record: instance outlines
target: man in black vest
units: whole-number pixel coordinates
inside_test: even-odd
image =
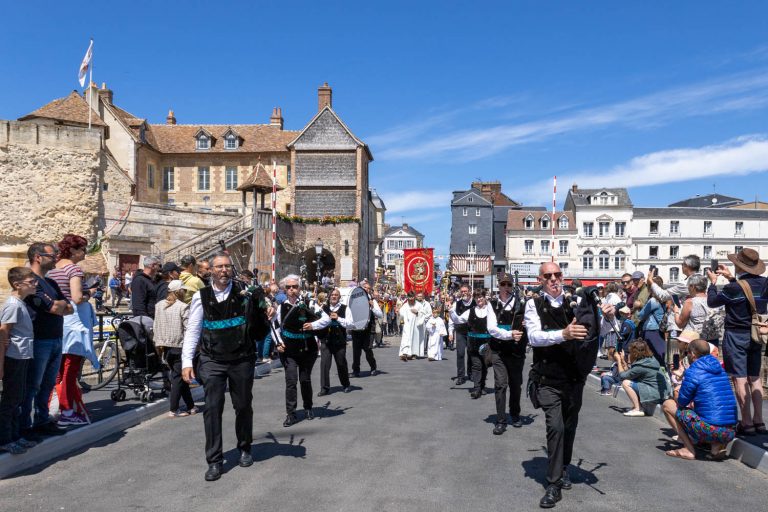
[[[509,387],[509,409],[513,427],[518,428],[522,427],[520,402],[526,354],[527,340],[524,325],[524,304],[513,290],[513,279],[508,274],[504,274],[499,277],[499,296],[489,301],[497,318],[498,328],[512,332],[514,336],[512,340],[503,340],[493,337],[490,343],[490,359],[494,374],[495,397],[497,416],[493,434],[500,435],[506,430],[507,420],[506,407],[506,394]]]
[[[331,320],[324,312],[300,299],[300,277],[296,275],[288,275],[280,283],[286,293],[286,299],[277,310],[275,323],[279,329],[279,336],[277,348],[284,368],[286,385],[286,406],[287,416],[282,426],[289,427],[299,421],[295,413],[298,401],[297,384],[300,383],[305,419],[310,420],[314,419],[312,395],[311,373],[318,354],[318,345],[313,331],[323,330],[330,325]]]
[[[339,379],[345,393],[351,392],[346,355],[346,329],[352,322],[351,312],[345,305],[340,303],[341,294],[339,289],[335,288],[330,292],[329,301],[323,306],[323,310],[329,317],[331,321],[330,326],[319,334],[321,345],[321,372],[320,379],[321,389],[317,396],[324,396],[330,394],[330,371],[333,361],[335,361]]]
[[[370,307],[370,319],[365,329],[351,331],[353,351],[353,361],[352,368],[354,377],[360,377],[360,365],[362,352],[365,352],[366,359],[371,369],[370,375],[374,376],[378,374],[377,365],[372,348],[372,332],[375,320],[383,317],[383,314],[376,300],[374,300],[370,290],[370,284],[364,280],[361,285],[368,295]]]
[[[223,460],[222,437],[222,420],[225,391],[228,385],[232,403],[236,416],[235,424],[240,467],[248,467],[254,463],[251,453],[252,433],[252,392],[255,358],[255,349],[249,329],[254,329],[260,321],[266,326],[266,316],[272,314],[263,297],[263,293],[257,293],[238,282],[233,282],[233,264],[226,252],[218,252],[208,260],[212,269],[211,284],[195,292],[191,301],[182,351],[182,378],[189,383],[198,376],[204,387],[205,397],[204,421],[206,440],[205,450],[208,469],[205,474],[205,480],[210,481],[218,480],[221,476]],[[200,346],[199,362],[194,370],[193,363],[198,342]]]
[[[525,325],[529,342],[533,349],[533,363],[530,379],[538,384],[537,398],[546,418],[548,464],[546,492],[540,501],[541,508],[552,508],[562,498],[561,489],[569,489],[573,486],[566,469],[571,460],[584,384],[597,356],[599,331],[597,307],[592,301],[583,298],[574,306],[564,297],[562,286],[562,272],[558,264],[548,261],[540,266],[538,278],[542,286],[541,297],[527,301],[525,312]],[[612,321],[614,316],[613,306],[606,304],[602,306],[604,318]]]
[[[454,342],[456,353],[457,375],[455,378],[457,385],[463,385],[467,380],[467,375],[471,375],[470,361],[467,356],[467,335],[470,328],[466,323],[462,325],[454,325]],[[454,304],[452,310],[458,316],[462,316],[464,312],[476,306],[476,304],[470,293],[470,288],[466,285],[462,285],[460,289],[461,296]]]

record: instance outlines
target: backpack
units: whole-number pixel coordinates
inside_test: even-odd
[[[752,317],[751,322],[751,340],[762,345],[768,344],[768,314],[761,314],[757,313],[755,300],[750,285],[743,280],[737,281],[743,290],[749,304]]]
[[[702,326],[700,337],[705,340],[718,340],[722,339],[724,332],[724,323],[725,315],[724,308],[720,307],[718,308],[710,308],[708,311],[707,316]]]

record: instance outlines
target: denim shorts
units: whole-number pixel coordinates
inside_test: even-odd
[[[730,375],[736,377],[759,377],[762,360],[762,352],[763,346],[752,341],[750,331],[734,331],[726,330],[722,342],[722,352],[725,370]]]

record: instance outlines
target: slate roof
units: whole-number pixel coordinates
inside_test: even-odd
[[[376,191],[377,190],[371,189],[369,189],[371,196],[371,200],[375,207],[378,209],[386,210],[386,207],[383,201]]]
[[[384,233],[384,237],[390,236],[398,231],[402,230],[409,234],[409,235],[417,237],[424,238],[423,234],[409,225],[404,228],[403,226],[395,226],[391,227]]]
[[[91,110],[91,122],[92,126],[106,127],[106,123],[102,120],[98,113],[89,108],[89,106],[85,99],[76,91],[72,91],[68,96],[56,99],[34,111],[18,119],[21,121],[37,118],[51,119],[88,126],[89,110]]]
[[[575,206],[591,206],[588,200],[589,196],[597,195],[603,191],[618,196],[618,205],[599,205],[602,206],[632,206],[632,203],[626,188],[609,188],[587,189],[577,188],[575,192],[571,189],[569,189],[568,195],[572,200]]]
[[[242,191],[247,191],[255,189],[258,191],[271,191],[273,186],[272,172],[268,170],[260,163],[258,163],[241,185],[237,187],[237,190]],[[281,190],[284,188],[277,183],[276,188],[277,190]]]
[[[733,209],[727,208],[702,208],[680,207],[663,207],[659,208],[633,208],[633,217],[637,219],[683,219],[681,218],[712,220],[716,219],[729,220],[744,220],[748,219],[757,220],[768,220],[768,210]]]
[[[507,231],[547,232],[551,232],[551,227],[547,229],[541,229],[541,219],[546,215],[552,222],[552,216],[551,212],[539,210],[509,210],[507,218]],[[556,232],[577,232],[574,214],[570,211],[556,211],[554,220]],[[559,228],[559,220],[564,214],[569,220],[569,227],[566,231]],[[532,230],[525,230],[525,220],[529,215],[533,217],[534,225]]]
[[[668,206],[673,207],[697,207],[720,208],[732,206],[738,204],[743,203],[742,199],[715,193],[702,196],[697,196],[673,203]]]
[[[270,152],[288,152],[287,145],[298,135],[297,131],[280,130],[278,126],[264,125],[251,125],[207,124],[183,125],[151,124],[147,136],[147,142],[162,153],[247,153]],[[202,129],[212,134],[211,148],[206,150],[197,150],[195,135]],[[237,149],[224,149],[224,134],[231,129],[235,129],[240,138],[240,142]]]

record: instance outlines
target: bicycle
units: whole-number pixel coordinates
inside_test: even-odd
[[[112,315],[110,321],[112,332],[104,332],[104,313],[99,314],[99,326],[98,337],[94,343],[94,351],[97,355],[100,367],[97,371],[88,359],[84,359],[78,379],[81,389],[85,392],[101,389],[110,383],[117,375],[120,362],[119,345],[117,339],[117,326],[129,316],[119,314],[107,306],[103,306],[106,313]]]

